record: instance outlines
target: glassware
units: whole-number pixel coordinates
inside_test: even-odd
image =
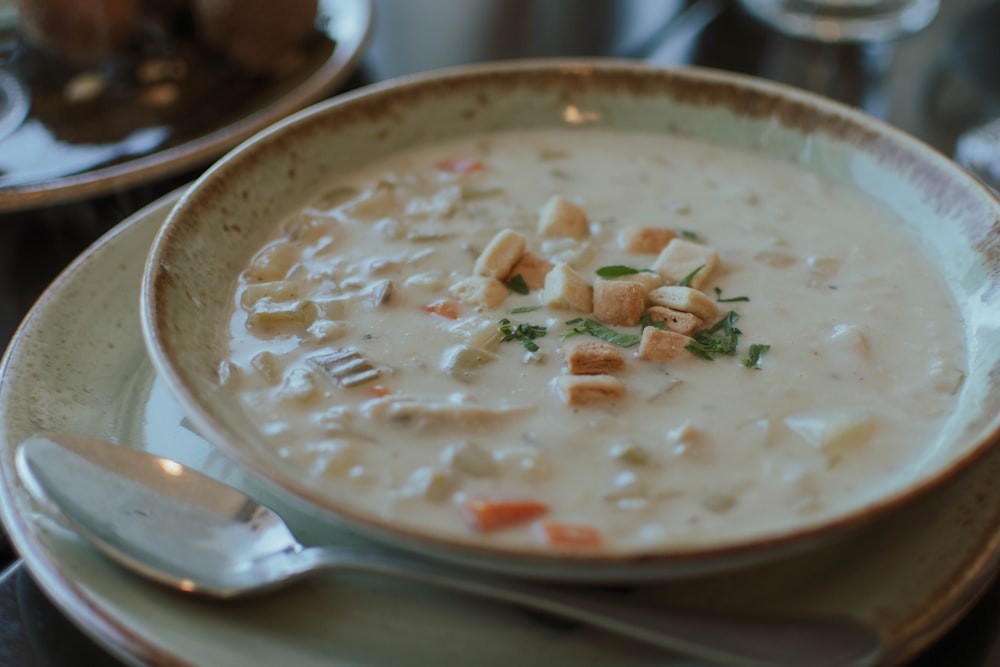
[[[826,42],[888,41],[918,32],[929,25],[938,12],[941,0],[740,0],[746,11],[785,35]]]

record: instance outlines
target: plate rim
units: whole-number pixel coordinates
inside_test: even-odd
[[[111,618],[102,604],[63,571],[58,560],[39,538],[30,518],[17,510],[15,496],[20,483],[13,468],[4,464],[0,469],[0,517],[25,566],[48,598],[86,635],[126,664],[171,667],[201,667],[181,657],[177,651],[159,649],[151,638],[133,632]],[[994,584],[1000,564],[1000,530],[994,530],[980,539],[973,560],[975,567],[963,567],[950,572],[943,591],[932,604],[916,610],[904,621],[898,623],[879,664],[886,665],[903,665],[939,639],[959,621]],[[125,234],[163,218],[185,190],[184,186],[143,207],[97,240],[65,269],[45,291],[22,322],[0,362],[0,381],[7,379],[19,355],[20,348],[35,327],[35,323],[59,293],[72,287],[81,269],[101,253],[113,253],[115,246]],[[16,445],[5,441],[6,434],[0,430],[0,453]],[[0,421],[6,413],[6,401],[0,397]],[[123,571],[120,576],[126,581],[130,576]],[[963,490],[963,497],[973,492]]]
[[[374,0],[320,0],[320,11],[327,11],[335,22],[340,15],[349,18],[346,23],[354,28],[335,33],[336,41],[332,53],[311,75],[285,95],[233,122],[172,147],[115,164],[38,182],[0,188],[0,214],[71,202],[141,185],[158,178],[166,178],[219,157],[261,130],[330,93],[353,73],[373,35],[375,16]]]

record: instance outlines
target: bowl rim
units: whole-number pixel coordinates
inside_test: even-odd
[[[955,480],[1000,442],[1000,423],[987,424],[975,445],[948,463],[889,493],[882,494],[853,509],[837,512],[815,523],[772,529],[745,537],[635,551],[538,549],[528,547],[490,544],[419,529],[380,519],[375,513],[338,502],[259,460],[250,449],[235,444],[226,424],[188,386],[183,365],[175,364],[159,333],[164,324],[157,297],[173,246],[171,231],[190,206],[195,206],[217,177],[241,169],[251,156],[311,119],[363,102],[387,97],[433,85],[474,81],[491,76],[545,75],[587,76],[595,72],[649,77],[676,85],[712,86],[789,104],[796,110],[807,109],[811,117],[830,124],[832,135],[878,138],[894,148],[916,157],[936,173],[945,173],[971,197],[991,209],[1000,225],[1000,198],[938,150],[893,125],[837,101],[781,83],[748,75],[700,67],[665,67],[639,61],[605,58],[539,58],[463,65],[402,76],[356,89],[303,109],[266,128],[227,153],[202,174],[180,198],[154,238],[143,274],[140,309],[141,330],[148,352],[158,374],[200,432],[246,470],[271,487],[310,507],[363,530],[366,534],[384,538],[428,554],[458,555],[530,566],[546,564],[598,569],[614,565],[654,565],[681,567],[738,559],[753,562],[796,551],[865,526]]]

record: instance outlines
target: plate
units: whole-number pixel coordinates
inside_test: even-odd
[[[22,324],[0,367],[0,515],[25,564],[49,597],[90,636],[129,664],[274,666],[435,666],[526,667],[662,665],[666,667],[694,667],[699,663],[665,654],[580,626],[555,623],[516,609],[400,582],[360,576],[318,576],[291,589],[237,604],[212,603],[169,591],[122,571],[38,511],[13,471],[15,444],[39,430],[71,431],[124,443],[177,459],[240,488],[284,513],[303,541],[362,542],[346,529],[320,524],[275,501],[195,432],[152,369],[143,345],[137,313],[140,275],[149,244],[176,198],[176,193],[135,214],[91,247],[49,288]],[[762,612],[826,611],[845,613],[876,625],[886,639],[885,665],[900,664],[939,637],[967,611],[991,583],[1000,555],[1000,452],[995,450],[953,483],[830,548],[723,576],[619,590],[654,604]]]
[[[100,195],[174,174],[210,161],[264,127],[331,92],[353,71],[370,36],[373,18],[372,0],[321,0],[318,21],[319,37],[304,48],[287,74],[264,79],[248,76],[189,37],[174,45],[168,57],[142,56],[122,67],[118,74],[65,72],[27,57],[15,59],[17,71],[0,71],[0,115],[16,122],[7,128],[0,119],[0,213]],[[89,84],[104,82],[102,94],[74,102],[67,98],[74,86],[80,96]],[[144,66],[161,68],[144,76],[165,78],[144,84],[132,80]],[[11,26],[0,25],[0,42],[12,39]]]

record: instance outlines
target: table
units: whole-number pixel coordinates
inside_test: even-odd
[[[633,24],[621,23],[609,31],[614,12],[626,5],[594,0],[535,0],[564,13],[585,6],[591,22],[569,26],[561,39],[543,39],[517,30],[518,21],[535,18],[539,5],[513,0],[472,2],[481,11],[493,11],[488,43],[471,34],[445,47],[428,48],[429,39],[413,40],[415,25],[404,13],[422,9],[416,20],[435,22],[435,13],[460,6],[443,0],[376,0],[381,20],[360,71],[346,84],[345,89],[431,67],[499,57],[550,55],[604,55],[646,57],[663,64],[697,64],[767,76],[829,94],[879,115],[950,155],[960,131],[1000,113],[1000,87],[991,91],[988,75],[999,54],[986,51],[998,25],[983,21],[992,0],[947,0],[933,27],[893,48],[838,48],[784,39],[757,25],[728,0],[630,2],[627,11],[658,11],[644,33]],[[90,243],[130,213],[197,176],[198,169],[168,179],[96,199],[0,216],[0,341],[7,341],[36,297],[58,272]],[[121,664],[92,643],[49,602],[7,544],[0,543],[0,629],[0,665],[117,667]],[[994,585],[968,616],[914,663],[914,667],[1000,667],[1000,585]],[[464,3],[466,21],[482,19]]]

